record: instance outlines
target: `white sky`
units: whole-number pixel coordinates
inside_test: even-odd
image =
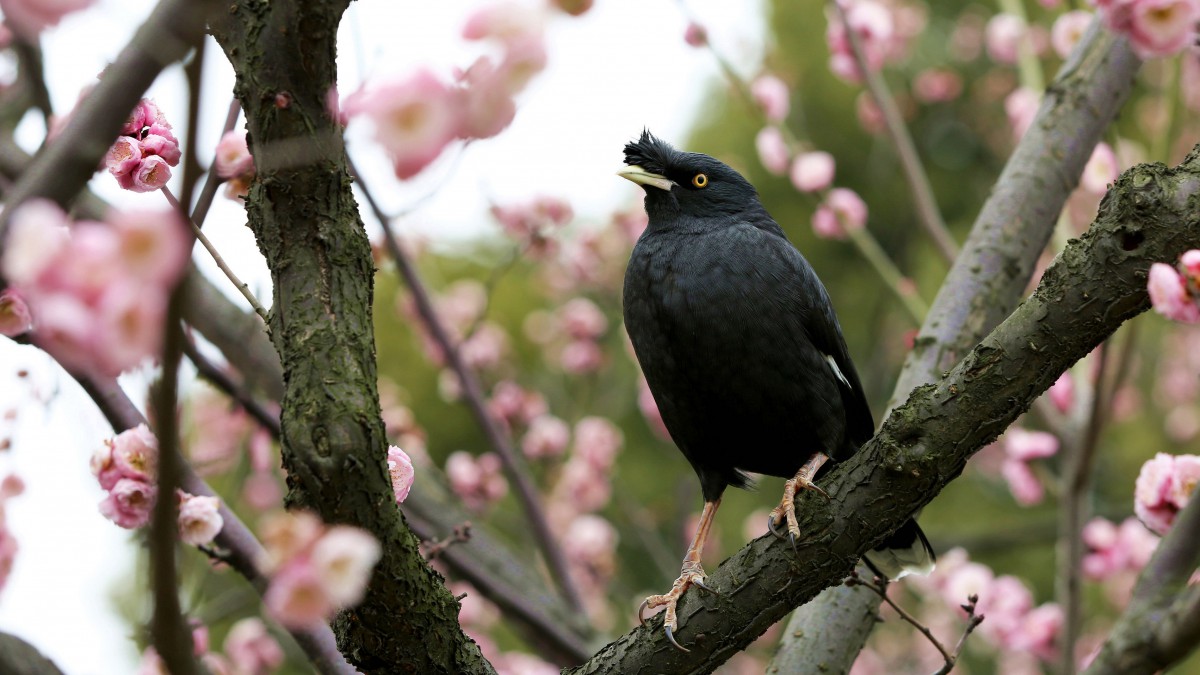
[[[514,202],[544,193],[569,199],[580,218],[602,219],[616,207],[633,203],[641,191],[615,176],[623,145],[646,127],[668,140],[680,140],[699,109],[719,72],[706,51],[687,47],[681,39],[686,23],[680,5],[672,0],[597,0],[595,8],[581,19],[558,18],[549,25],[549,67],[521,97],[515,123],[498,137],[449,154],[408,184],[398,183],[362,134],[350,133],[350,150],[387,211],[398,212],[434,194],[399,225],[427,234],[436,242],[470,237],[493,227],[485,216],[488,196]],[[7,586],[0,594],[0,628],[34,643],[70,675],[116,675],[132,672],[136,656],[125,625],[112,612],[109,596],[115,582],[131,573],[135,549],[127,533],[106,522],[95,509],[103,494],[88,471],[87,458],[111,430],[76,385],[34,349],[18,347],[0,337],[0,413],[18,410],[15,422],[0,420],[0,438],[12,434],[13,450],[0,456],[0,475],[14,471],[26,481],[27,493],[9,502],[7,519],[22,548]],[[483,2],[399,3],[392,0],[362,0],[352,3],[342,24],[339,86],[344,95],[368,78],[403,73],[415,65],[427,65],[443,73],[469,64],[479,48],[458,38],[463,19]],[[119,52],[153,5],[145,0],[103,0],[43,35],[47,72],[55,111],[68,111],[80,91]],[[687,9],[708,27],[712,41],[748,74],[757,69],[764,32],[761,1],[689,0]],[[219,197],[204,229],[238,273],[269,302],[269,280],[239,206]],[[210,157],[232,93],[233,75],[221,52],[212,43],[206,69],[207,85],[200,134],[202,160]],[[160,78],[150,92],[183,137],[184,86],[177,67]],[[160,197],[122,192],[106,174],[98,174],[91,186],[109,201],[132,207],[161,207]],[[43,134],[41,123],[31,117],[21,126],[21,140],[32,149]],[[127,378],[139,404],[146,378]],[[207,271],[216,270],[199,251],[195,257]],[[20,368],[31,373],[24,381],[15,375]]]

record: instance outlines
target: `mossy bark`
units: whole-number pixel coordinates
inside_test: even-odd
[[[248,223],[271,270],[274,288],[269,328],[285,374],[281,417],[283,462],[288,478],[288,507],[315,510],[326,522],[352,524],[369,530],[383,543],[383,554],[363,603],[339,615],[334,626],[341,651],[364,673],[487,673],[493,670],[457,623],[459,605],[418,552],[418,543],[396,506],[385,462],[387,443],[379,410],[372,316],[373,266],[369,245],[352,192],[340,126],[327,111],[325,98],[336,82],[336,29],[347,3],[290,1],[234,2],[213,30],[237,73],[236,93],[246,114],[250,146],[256,160],[257,178],[247,199]]]

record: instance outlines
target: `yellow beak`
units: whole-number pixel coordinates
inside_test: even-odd
[[[676,183],[664,176],[646,171],[645,169],[637,165],[633,165],[625,168],[617,172],[618,175],[640,185],[649,185],[669,192]]]

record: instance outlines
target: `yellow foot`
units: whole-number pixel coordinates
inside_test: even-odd
[[[644,610],[666,606],[664,618],[664,631],[668,640],[677,648],[685,652],[691,651],[677,643],[673,633],[678,626],[676,607],[679,600],[688,587],[693,585],[711,593],[717,593],[714,589],[704,584],[705,574],[699,563],[693,563],[687,562],[684,566],[678,579],[674,582],[671,590],[666,594],[650,596],[643,601],[638,611],[639,621],[644,625]]]
[[[768,530],[777,537],[783,539],[783,532],[775,528],[782,521],[786,522],[786,530],[794,551],[796,548],[796,541],[800,536],[800,531],[794,509],[794,498],[798,489],[813,490],[828,500],[829,496],[824,490],[811,481],[819,469],[830,458],[822,453],[818,453],[804,464],[793,478],[785,481],[784,492],[780,504],[771,511],[768,518]]]

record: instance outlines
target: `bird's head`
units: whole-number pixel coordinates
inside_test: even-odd
[[[626,144],[624,150],[626,167],[617,174],[642,186],[646,193],[645,205],[652,222],[683,216],[701,219],[720,216],[741,214],[753,208],[760,208],[756,191],[750,183],[731,167],[705,154],[680,151],[644,130],[639,140]]]

